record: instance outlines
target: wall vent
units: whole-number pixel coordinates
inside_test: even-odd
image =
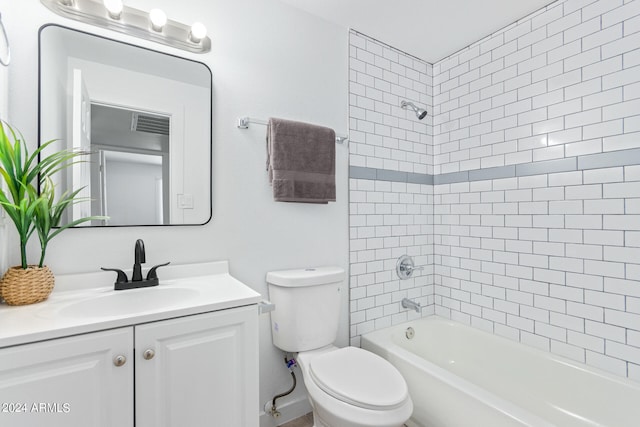
[[[143,132],[162,135],[169,135],[170,123],[169,117],[152,115],[137,112],[133,112],[132,115],[131,131]]]

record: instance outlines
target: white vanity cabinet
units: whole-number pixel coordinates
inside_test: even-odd
[[[0,411],[0,426],[23,427],[164,427],[198,427],[203,426],[258,427],[258,366],[257,305],[252,305],[158,321],[0,349]]]
[[[16,427],[133,426],[134,407],[133,394],[133,327],[93,333],[0,349],[0,426]]]
[[[246,307],[145,324],[135,328],[136,427],[198,427],[202,426],[247,427],[258,427],[258,361],[257,306]]]

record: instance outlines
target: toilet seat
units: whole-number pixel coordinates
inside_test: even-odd
[[[386,410],[395,409],[405,405],[409,395],[406,383],[400,373],[386,360],[375,354],[356,347],[346,347],[318,355],[309,361],[309,371],[311,379],[322,391],[343,402],[362,408],[374,410]]]

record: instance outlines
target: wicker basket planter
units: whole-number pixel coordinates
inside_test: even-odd
[[[53,290],[55,279],[53,273],[47,266],[41,267],[30,265],[26,270],[19,266],[10,267],[0,281],[0,295],[8,305],[25,305],[37,303],[46,300]]]

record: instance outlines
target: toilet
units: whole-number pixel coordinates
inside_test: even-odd
[[[272,341],[275,346],[286,352],[298,353],[296,359],[301,369],[304,382],[313,411],[315,427],[400,427],[411,417],[413,406],[404,378],[388,361],[375,354],[356,347],[339,348],[333,345],[337,335],[340,315],[341,295],[344,285],[345,271],[338,267],[320,267],[314,268],[269,272],[266,277],[271,302],[275,304],[275,310],[271,312]]]

